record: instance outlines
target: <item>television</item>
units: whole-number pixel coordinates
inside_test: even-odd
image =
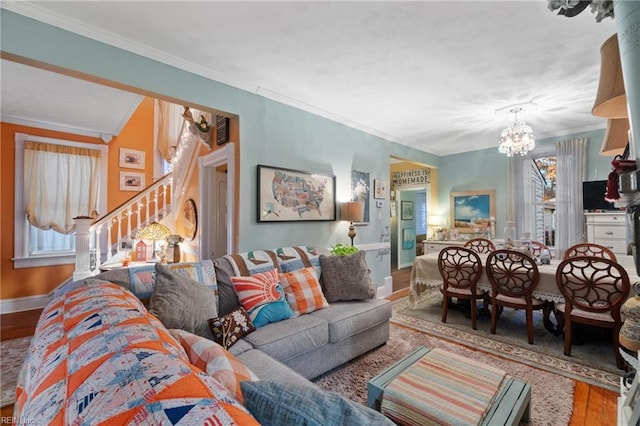
[[[608,180],[598,180],[596,181],[583,181],[583,209],[590,211],[605,210],[618,210],[613,203],[604,200]]]

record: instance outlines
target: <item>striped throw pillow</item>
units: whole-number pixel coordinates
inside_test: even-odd
[[[321,286],[314,268],[310,267],[294,271],[280,274],[280,280],[286,295],[286,299],[295,315],[299,315],[312,312],[316,310],[328,307],[328,303],[322,292]]]
[[[171,329],[170,332],[179,342],[182,346],[187,354],[191,363],[215,379],[227,389],[239,402],[244,403],[244,398],[240,386],[240,381],[254,381],[259,380],[255,374],[232,354],[215,342],[210,340],[179,329]]]

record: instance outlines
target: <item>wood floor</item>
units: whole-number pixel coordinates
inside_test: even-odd
[[[618,393],[582,382],[577,381],[574,393],[573,415],[569,426],[594,426],[599,425],[612,426],[617,424],[617,401]],[[41,310],[30,311],[0,315],[0,341],[8,340],[33,335]],[[407,295],[408,291],[411,268],[405,268],[398,270],[392,271],[394,293],[389,299],[398,299]],[[12,417],[13,406],[1,408],[0,417]]]

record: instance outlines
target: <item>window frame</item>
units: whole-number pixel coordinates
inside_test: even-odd
[[[56,253],[50,253],[35,255],[29,253],[29,225],[26,217],[24,203],[24,141],[29,140],[53,144],[93,149],[101,151],[101,186],[97,207],[98,211],[106,211],[107,201],[107,187],[108,146],[46,137],[36,136],[23,133],[15,133],[15,184],[14,207],[14,256],[12,260],[16,269],[69,264],[75,264],[76,253],[67,251]]]

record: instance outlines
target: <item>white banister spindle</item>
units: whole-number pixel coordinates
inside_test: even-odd
[[[147,194],[145,206],[146,210],[145,223],[147,224],[151,222],[149,214],[150,214],[149,203],[150,205],[150,195],[152,194],[149,194],[148,196]]]
[[[112,223],[108,222],[110,223],[106,224],[107,230],[107,247],[106,251],[107,255],[107,263],[111,258],[113,254],[112,245]]]

